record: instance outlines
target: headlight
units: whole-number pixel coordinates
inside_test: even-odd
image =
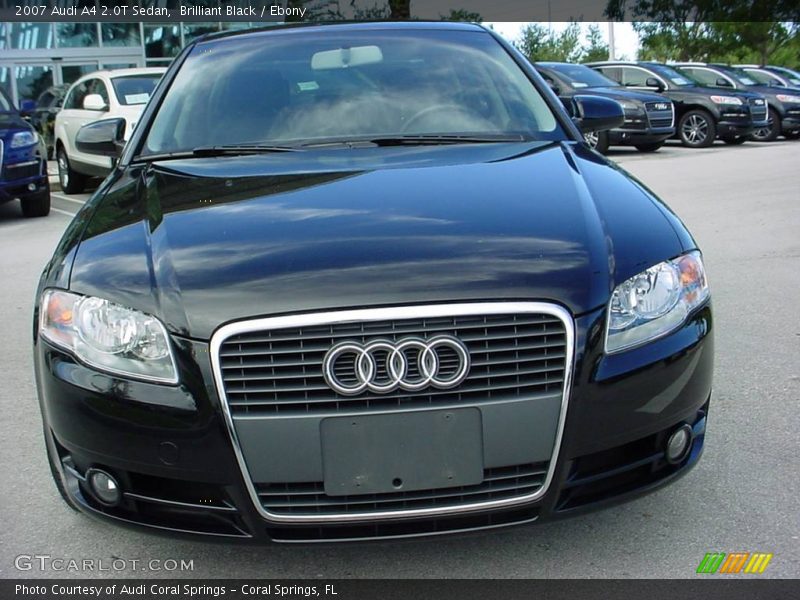
[[[609,304],[606,340],[606,353],[612,353],[622,351],[662,336],[682,325],[690,312],[708,298],[709,291],[700,252],[692,252],[672,260],[660,263],[625,281],[614,290]]]
[[[54,344],[69,351],[86,364],[117,375],[156,382],[174,384],[179,380],[166,329],[158,319],[139,311],[126,308],[99,298],[82,296],[59,290],[48,290],[43,295],[41,304],[40,331],[42,336]]]
[[[743,104],[742,100],[740,98],[731,96],[718,96],[714,95],[710,97],[712,101],[716,104],[729,105],[735,105],[739,106]]]
[[[14,134],[11,140],[10,145],[11,148],[16,148],[33,145],[38,143],[38,136],[35,132],[23,131]]]
[[[782,102],[793,103],[800,103],[800,96],[793,95],[777,94],[777,99]]]
[[[624,109],[629,110],[636,110],[640,109],[640,107],[637,103],[629,101],[621,100],[619,100],[618,103],[621,104]]]

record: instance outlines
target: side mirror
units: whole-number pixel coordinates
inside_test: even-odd
[[[645,85],[646,87],[655,88],[660,91],[664,90],[664,86],[659,79],[652,77],[646,78]]]
[[[724,87],[731,88],[733,87],[731,83],[726,79],[721,77],[716,79],[715,85],[718,87]]]
[[[573,97],[572,119],[582,133],[602,131],[616,128],[622,126],[624,122],[624,114],[623,107],[617,102],[608,98],[590,95],[577,95]]]
[[[108,108],[107,103],[103,99],[101,95],[97,94],[89,94],[84,97],[83,103],[83,110],[104,111]]]
[[[20,114],[24,117],[30,116],[31,113],[35,111],[36,107],[36,102],[33,100],[27,99],[21,101],[20,106]]]
[[[116,158],[120,156],[125,144],[124,137],[126,123],[125,119],[118,118],[95,121],[80,128],[76,136],[75,143],[77,150],[83,153]]]

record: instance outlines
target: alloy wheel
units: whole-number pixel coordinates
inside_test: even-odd
[[[753,131],[752,136],[756,139],[761,141],[769,139],[771,137],[774,126],[774,119],[770,116],[768,119],[767,125],[765,127],[759,128]]]
[[[708,138],[708,122],[701,115],[693,114],[683,123],[682,130],[682,134],[687,141],[692,144],[701,144]]]
[[[592,148],[596,148],[598,144],[599,138],[599,134],[595,131],[594,131],[584,133],[584,138],[587,144]]]
[[[62,189],[66,189],[69,185],[69,168],[67,160],[66,155],[62,151],[58,153],[58,169],[59,181]]]

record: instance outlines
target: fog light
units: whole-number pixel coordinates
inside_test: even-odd
[[[36,184],[34,183],[29,183],[27,186],[28,191],[35,191],[37,188]]]
[[[666,459],[669,463],[674,464],[682,462],[686,457],[690,451],[693,438],[693,433],[692,428],[689,424],[684,424],[674,431],[670,436],[667,441],[665,453]]]
[[[108,506],[114,506],[120,503],[122,494],[116,479],[108,473],[99,469],[90,469],[86,475],[86,480],[93,496],[100,502]]]

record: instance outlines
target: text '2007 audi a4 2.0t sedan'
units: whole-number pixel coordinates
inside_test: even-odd
[[[170,531],[263,541],[357,540],[476,530],[555,518],[636,496],[673,480],[695,465],[702,450],[712,382],[712,313],[702,258],[696,243],[675,215],[644,186],[585,145],[580,132],[621,126],[623,109],[611,99],[576,94],[568,111],[524,58],[495,34],[475,24],[383,23],[287,27],[205,37],[187,46],[163,78],[113,171],[71,224],[41,279],[35,313],[35,363],[48,454],[59,491],[72,507],[112,521]],[[125,124],[109,119],[85,126],[76,136],[80,151],[114,155],[120,147]]]

